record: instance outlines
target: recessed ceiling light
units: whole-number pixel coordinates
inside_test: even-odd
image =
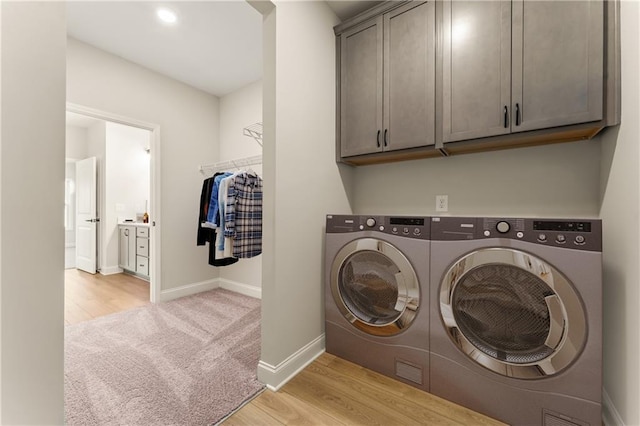
[[[177,22],[177,16],[175,12],[170,9],[166,8],[160,8],[156,10],[157,17],[164,23],[169,24],[173,24]]]

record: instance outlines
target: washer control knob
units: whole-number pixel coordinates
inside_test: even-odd
[[[380,231],[384,231],[384,229],[385,229],[383,225],[380,225],[379,228]]]
[[[496,225],[496,230],[500,233],[507,233],[510,229],[511,227],[509,223],[505,221],[499,221]]]
[[[488,237],[492,234],[491,233],[489,230],[485,230],[484,232],[484,236],[487,237]]]
[[[539,234],[538,236],[538,240],[542,242],[545,242],[547,240],[547,236],[544,234]]]
[[[373,218],[367,218],[366,221],[366,225],[369,227],[374,227],[376,224],[376,220]]]
[[[524,237],[524,236],[523,232],[517,232],[516,236],[518,237],[516,238],[520,238],[520,239]]]
[[[556,241],[559,243],[564,243],[566,241],[566,237],[564,235],[560,234],[558,236],[557,234]]]
[[[575,237],[575,242],[578,244],[584,244],[585,242],[585,237],[581,235],[579,235]]]

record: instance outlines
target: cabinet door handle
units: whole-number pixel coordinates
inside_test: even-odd
[[[520,112],[519,103],[516,103],[516,126],[519,126],[520,124]]]
[[[504,106],[504,128],[508,128],[509,126],[508,114],[508,110],[507,106]]]
[[[380,140],[380,135],[381,131],[379,129],[377,133],[377,139],[376,137],[377,143],[377,147],[379,148],[381,147]]]
[[[384,139],[383,137],[384,145],[386,148],[388,144],[387,141],[387,137],[388,129],[385,129],[384,134]]]
[[[129,230],[127,229],[124,230],[124,235],[127,236],[129,236]]]

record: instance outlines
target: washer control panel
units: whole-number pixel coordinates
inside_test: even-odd
[[[601,227],[601,221],[596,219],[583,219],[579,220],[563,219],[495,218],[433,217],[431,230],[432,240],[464,240],[496,238],[520,240],[550,246],[583,250],[600,251],[602,246]]]
[[[386,234],[395,235],[403,237],[419,239],[429,239],[430,235],[430,230],[431,218],[423,217],[387,216],[333,215],[327,215],[326,230],[327,233],[361,232],[370,231],[382,232]]]

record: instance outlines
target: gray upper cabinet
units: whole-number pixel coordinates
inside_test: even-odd
[[[512,109],[515,115],[513,130],[518,132],[587,122],[601,120],[603,116],[604,6],[600,0],[580,1],[521,1],[513,1],[513,78]]]
[[[442,5],[443,52],[442,59],[442,142],[466,140],[596,121],[603,119],[604,5],[600,0],[582,1],[454,1],[446,0]]]
[[[381,150],[380,134],[382,127],[382,43],[382,17],[378,17],[349,30],[341,35],[341,50],[340,91],[341,103],[340,132],[342,141],[340,154],[344,157],[369,153]]]
[[[350,28],[339,34],[340,52],[340,157],[346,157],[432,145],[435,143],[435,2],[416,2],[402,5]]]
[[[443,2],[443,31],[444,35],[442,57],[442,111],[443,141],[446,142],[507,134],[510,130],[508,124],[508,108],[511,103],[511,3],[506,1],[487,2],[483,1],[455,1]]]

